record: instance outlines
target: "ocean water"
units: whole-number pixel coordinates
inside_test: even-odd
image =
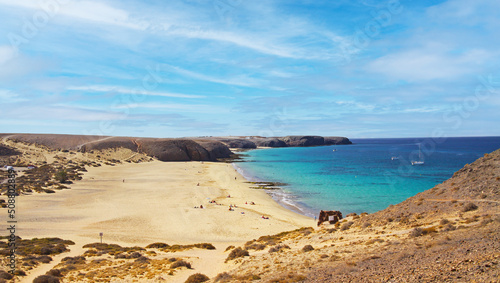
[[[352,139],[353,144],[333,146],[260,149],[243,152],[245,162],[234,163],[239,171],[248,179],[255,181],[268,181],[286,183],[281,190],[268,191],[280,204],[291,209],[298,209],[300,213],[310,216],[318,215],[319,210],[339,210],[345,215],[352,212],[360,213],[365,212],[372,213],[383,209],[392,204],[396,204],[418,193],[431,188],[449,178],[467,163],[471,163],[485,154],[500,148],[500,137],[469,137],[465,138],[443,138],[439,139],[425,138],[381,139]],[[425,163],[421,165],[411,165],[411,160],[421,160]]]

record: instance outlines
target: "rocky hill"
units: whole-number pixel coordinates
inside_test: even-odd
[[[162,161],[215,161],[218,159],[231,157],[232,153],[227,146],[220,142],[212,140],[172,139],[139,138],[127,137],[97,136],[71,135],[33,134],[4,134],[3,139],[26,144],[33,144],[47,148],[49,150],[67,150],[84,152],[89,152],[123,148],[139,153],[154,157]]]

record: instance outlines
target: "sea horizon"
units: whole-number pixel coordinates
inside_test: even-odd
[[[340,210],[343,214],[368,212],[372,213],[379,211],[433,187],[449,178],[467,163],[471,163],[485,154],[500,148],[500,136],[487,136],[483,137],[470,136],[466,137],[426,138],[376,138],[350,139],[353,144],[309,147],[261,148],[240,152],[244,162],[236,162],[232,165],[250,182],[277,182],[287,184],[279,189],[267,190],[268,194],[283,207],[309,217],[314,217],[318,215],[319,210]],[[411,165],[411,161],[418,155],[418,144],[422,145],[422,155],[425,160],[424,165]],[[333,160],[324,157],[330,153],[342,156],[340,160]],[[358,158],[362,152],[369,161],[365,162]],[[330,165],[338,169],[333,172],[326,167]],[[339,172],[339,167],[347,172]],[[387,150],[383,150],[383,146],[387,146]],[[396,160],[390,159],[397,156]],[[299,157],[305,157],[301,161]],[[351,189],[346,191],[347,186]]]

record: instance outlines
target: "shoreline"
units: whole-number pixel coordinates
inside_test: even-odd
[[[303,204],[299,201],[294,201],[293,198],[300,198],[292,193],[288,192],[281,187],[278,188],[270,190],[266,189],[263,189],[273,200],[281,206],[286,209],[310,218],[315,218],[315,215],[312,209]],[[239,174],[249,182],[269,182],[266,180],[260,179],[259,177],[248,174],[248,171],[246,171],[242,168],[237,165],[237,163],[232,163],[232,165]]]

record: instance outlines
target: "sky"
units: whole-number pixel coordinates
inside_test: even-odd
[[[153,137],[175,137],[249,135],[271,136],[302,135],[344,136],[352,138],[433,137],[466,136],[500,136],[500,13],[500,0],[407,1],[403,0],[265,0],[259,1],[225,0],[118,1],[110,0],[0,0],[0,133],[47,133]]]

